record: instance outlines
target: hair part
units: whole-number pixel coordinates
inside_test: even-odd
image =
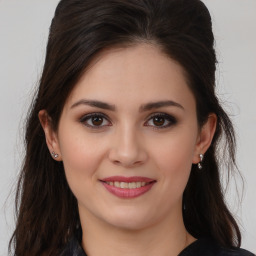
[[[216,59],[210,14],[204,4],[198,0],[97,0],[61,0],[57,8],[51,25],[44,67],[38,90],[27,118],[25,140],[26,154],[18,183],[16,198],[17,224],[10,243],[14,245],[14,255],[57,255],[80,226],[77,201],[67,183],[62,162],[55,162],[51,157],[45,141],[44,133],[38,118],[39,111],[45,109],[51,118],[53,128],[57,130],[60,117],[65,103],[73,88],[90,65],[91,61],[105,49],[117,47],[126,47],[142,43],[149,43],[157,46],[168,56],[179,63],[184,69],[189,86],[194,95],[196,100],[198,122],[201,127],[206,121],[210,113],[216,113],[218,121],[215,134],[211,145],[205,155],[204,170],[200,173],[193,164],[191,174],[183,198],[185,208],[183,215],[185,226],[189,233],[196,237],[210,237],[226,247],[239,247],[241,242],[241,235],[237,224],[225,203],[220,179],[219,164],[223,154],[218,147],[221,139],[226,139],[228,152],[227,161],[231,163],[231,167],[235,166],[235,139],[233,127],[229,118],[220,105],[215,93],[215,81]]]

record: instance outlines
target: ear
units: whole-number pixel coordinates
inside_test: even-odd
[[[62,160],[60,152],[60,148],[59,146],[57,133],[53,130],[51,117],[48,114],[46,110],[41,110],[38,114],[39,119],[42,127],[44,131],[45,135],[46,142],[51,155],[55,160],[60,161]]]
[[[197,142],[195,150],[193,159],[193,163],[196,164],[200,162],[200,158],[199,155],[201,154],[205,154],[205,153],[210,146],[216,129],[217,118],[216,114],[213,113],[209,115],[207,120],[205,124],[202,127],[198,136]]]

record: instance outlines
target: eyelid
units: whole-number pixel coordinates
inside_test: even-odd
[[[149,126],[155,129],[162,129],[169,128],[171,126],[175,125],[177,123],[177,119],[173,116],[169,114],[162,112],[155,112],[157,113],[153,113],[149,116],[144,124],[146,125],[144,126]],[[155,117],[159,117],[166,118],[164,119],[169,121],[170,122],[166,125],[160,126],[148,125],[147,123],[153,118]]]
[[[162,112],[156,112],[151,114],[147,117],[147,118],[144,123],[144,126],[152,127],[154,129],[160,129],[169,128],[169,127],[174,125],[177,123],[177,119],[172,115]],[[100,129],[104,128],[108,126],[112,126],[112,122],[109,117],[105,114],[101,112],[93,112],[83,115],[80,119],[79,117],[79,122],[80,122],[87,127],[93,129]],[[91,125],[86,121],[91,120],[89,119],[93,117],[100,117],[104,119],[108,122],[108,124],[100,125]],[[155,117],[160,117],[165,119],[165,123],[167,121],[168,123],[161,126],[153,125],[149,124],[150,120],[151,120]]]
[[[111,126],[112,124],[108,116],[101,112],[92,112],[94,113],[89,113],[82,116],[82,117],[78,120],[82,123],[87,127],[91,128],[92,129],[98,129],[103,128],[107,126]],[[94,126],[92,125],[86,124],[85,122],[91,118],[93,117],[100,117],[108,121],[110,123],[107,125]]]

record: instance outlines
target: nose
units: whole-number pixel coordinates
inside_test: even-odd
[[[109,157],[110,161],[117,165],[119,165],[127,168],[141,165],[147,161],[148,155],[140,135],[135,131],[137,130],[127,127],[125,127],[125,128],[117,130],[114,135],[114,137],[111,142],[112,145],[109,153]]]

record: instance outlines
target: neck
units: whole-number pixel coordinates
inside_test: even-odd
[[[136,230],[123,229],[96,220],[94,216],[90,216],[84,224],[82,223],[83,234],[82,241],[82,245],[88,256],[114,256],[118,255],[127,256],[153,256],[157,255],[164,256],[176,256],[186,247],[195,240],[192,236],[187,233],[182,218],[175,218],[175,222],[170,220],[174,218],[165,220],[148,227]]]

